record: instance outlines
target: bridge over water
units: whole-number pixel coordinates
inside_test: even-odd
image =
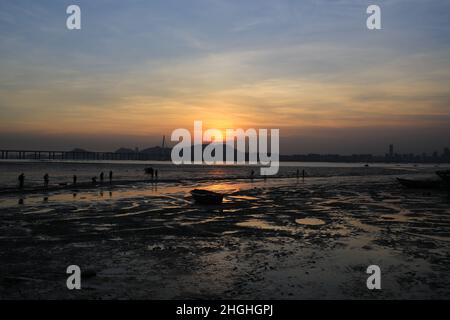
[[[5,160],[9,159],[14,160],[83,160],[134,160],[138,161],[155,160],[165,160],[166,157],[162,153],[146,153],[132,152],[128,153],[108,152],[73,151],[61,151],[39,150],[0,150],[1,159]]]

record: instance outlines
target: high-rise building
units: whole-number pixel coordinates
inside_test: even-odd
[[[394,155],[394,148],[393,144],[390,144],[389,147],[389,155],[392,159]]]
[[[444,147],[443,156],[443,160],[446,161],[450,161],[450,150],[447,146],[445,149]]]

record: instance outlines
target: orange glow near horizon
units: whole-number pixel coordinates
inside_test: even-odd
[[[64,107],[53,108],[60,105],[60,98],[51,94],[28,93],[20,96],[9,92],[0,94],[10,105],[29,106],[40,112],[20,113],[21,117],[10,116],[2,119],[1,132],[36,132],[50,134],[109,134],[154,135],[168,134],[176,128],[185,128],[192,131],[194,120],[202,120],[205,129],[217,129],[223,132],[227,129],[270,128],[284,128],[286,133],[297,128],[320,127],[334,128],[372,126],[421,126],[432,125],[439,122],[440,116],[447,116],[448,112],[430,98],[430,102],[413,96],[437,96],[446,90],[444,84],[424,85],[408,82],[393,84],[379,84],[372,87],[357,84],[351,85],[293,79],[265,81],[245,86],[238,83],[229,84],[227,88],[197,88],[193,82],[189,90],[196,93],[191,95],[184,92],[161,97],[136,96],[124,89],[116,99],[107,102],[91,101],[66,101]]]
[[[0,18],[4,23],[0,36],[2,43],[0,62],[0,137],[3,132],[4,144],[22,134],[31,146],[34,140],[63,140],[66,136],[88,140],[92,136],[110,143],[133,143],[151,137],[169,136],[174,129],[185,128],[192,132],[194,120],[202,120],[204,129],[218,129],[224,134],[226,129],[280,129],[280,138],[319,135],[330,130],[351,132],[345,139],[357,141],[356,134],[362,129],[397,132],[403,130],[401,140],[410,141],[410,132],[416,132],[419,140],[430,130],[438,129],[446,133],[450,127],[449,89],[450,85],[450,55],[446,41],[446,15],[429,15],[417,23],[398,9],[385,16],[387,29],[379,32],[366,30],[365,21],[360,19],[366,8],[343,0],[336,4],[295,1],[282,1],[258,3],[211,1],[198,6],[181,1],[176,5],[149,1],[131,5],[92,6],[89,10],[89,24],[78,32],[67,31],[54,4],[34,0],[33,5],[5,1]],[[441,3],[427,4],[427,12],[445,12],[446,6]],[[447,144],[448,134],[435,135],[440,144]],[[424,4],[408,8],[412,12],[422,14]]]

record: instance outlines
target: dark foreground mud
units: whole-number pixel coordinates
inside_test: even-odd
[[[320,299],[328,298],[371,299],[450,299],[450,198],[446,191],[404,190],[390,176],[361,177],[312,178],[304,182],[293,179],[253,183],[222,180],[219,184],[205,183],[200,186],[227,193],[226,202],[221,206],[200,206],[192,203],[188,193],[193,185],[139,185],[100,190],[86,190],[81,193],[60,193],[36,195],[21,200],[17,197],[1,198],[0,255],[0,299],[76,299],[168,299],[221,298],[244,299]],[[83,270],[82,290],[69,291],[66,287],[66,267],[75,264]],[[382,291],[369,291],[366,286],[366,268],[373,264],[379,265],[382,272]]]

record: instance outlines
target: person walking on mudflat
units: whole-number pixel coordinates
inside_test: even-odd
[[[25,177],[24,173],[21,173],[18,178],[19,182],[19,187],[21,190],[22,188],[23,190]]]
[[[47,188],[49,184],[49,176],[47,172],[44,176],[44,186]]]

